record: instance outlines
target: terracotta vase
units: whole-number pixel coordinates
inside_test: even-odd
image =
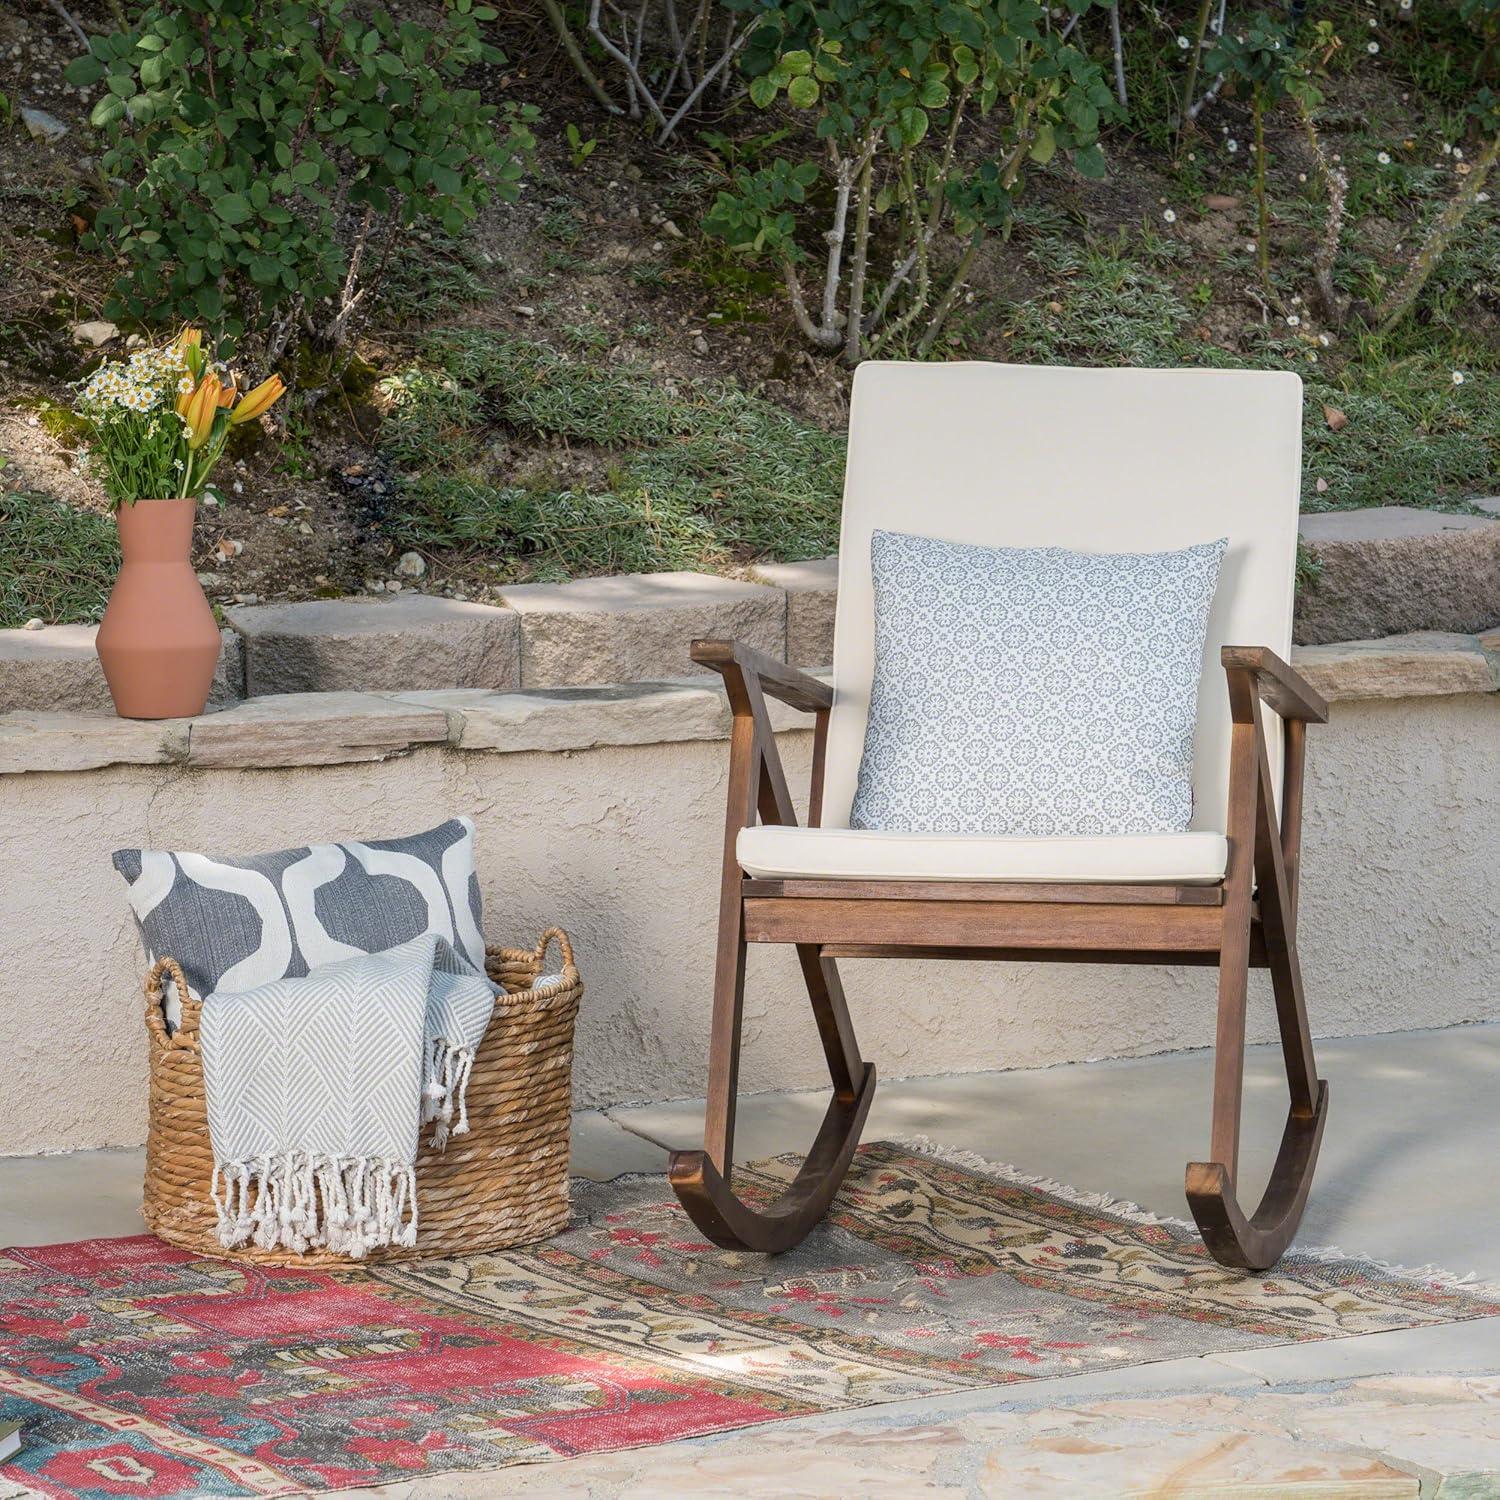
[[[191,565],[191,543],[196,501],[192,499],[149,499],[121,506],[116,513],[123,562],[97,635],[96,647],[117,713],[124,718],[155,719],[193,716],[204,711],[221,649],[221,633]]]

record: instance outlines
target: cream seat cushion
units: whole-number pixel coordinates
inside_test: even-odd
[[[1029,837],[911,833],[761,825],[742,828],[737,839],[738,864],[750,875],[770,878],[1215,884],[1224,878],[1229,844],[1223,834],[1204,832],[1077,837],[1067,836]]]

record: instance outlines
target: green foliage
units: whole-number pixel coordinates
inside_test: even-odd
[[[608,572],[720,566],[752,557],[798,558],[825,554],[836,545],[843,439],[799,421],[775,406],[719,383],[703,382],[671,390],[640,370],[574,361],[543,344],[485,333],[457,333],[432,341],[428,364],[415,367],[385,385],[394,405],[381,437],[387,455],[403,474],[398,511],[386,524],[401,544],[481,549],[498,554],[502,571],[549,577]],[[598,482],[556,484],[543,473],[518,485],[511,464],[496,474],[485,443],[484,421],[498,422],[521,443],[539,444],[551,439],[597,451]]]
[[[1263,11],[1255,14],[1243,28],[1236,27],[1217,36],[1205,59],[1205,69],[1211,75],[1221,74],[1248,85],[1268,105],[1287,97],[1298,84],[1300,73],[1294,29],[1285,17]]]
[[[337,347],[348,338],[352,315],[402,235],[422,222],[461,235],[488,193],[512,200],[518,191],[531,111],[500,114],[459,82],[465,70],[498,55],[481,41],[477,24],[497,14],[468,0],[448,0],[435,26],[334,0],[161,0],[138,11],[129,27],[96,38],[65,74],[76,86],[105,86],[90,118],[109,140],[101,165],[117,191],[100,209],[88,243],[125,259],[111,314],[143,321],[201,320],[233,341],[252,334],[284,344],[304,314],[323,343]]]
[[[1412,342],[1371,335],[1359,340],[1358,357],[1329,381],[1308,381],[1308,420],[1304,426],[1303,467],[1307,482],[1304,503],[1308,508],[1405,504],[1459,503],[1468,494],[1485,492],[1500,466],[1500,380],[1493,362],[1489,370],[1459,369],[1465,380],[1456,385],[1452,376],[1463,351],[1418,334]],[[1344,411],[1350,424],[1336,434],[1320,418],[1324,401]],[[1319,478],[1328,486],[1324,492],[1314,490]]]
[[[571,164],[574,170],[581,170],[598,146],[597,138],[585,138],[577,124],[570,122],[566,125],[565,138]]]
[[[6,541],[0,548],[0,628],[18,628],[34,617],[49,623],[93,622],[101,616],[120,563],[117,530],[108,518],[92,511],[76,509],[52,497],[28,491],[0,492],[0,534]]]
[[[1008,227],[1029,166],[1045,167],[1061,153],[1085,176],[1104,176],[1099,130],[1116,108],[1097,64],[1050,29],[1045,9],[1029,0],[828,0],[727,0],[754,20],[742,61],[754,105],[816,112],[814,138],[823,145],[820,160],[781,155],[768,162],[736,162],[704,221],[705,231],[744,256],[781,262],[800,327],[821,348],[843,347],[851,362],[877,346],[870,340],[884,320],[899,332],[932,309],[922,343],[928,346],[950,308],[967,259],[940,293],[931,277],[937,231],[946,228],[973,247],[985,234]],[[895,239],[895,272],[883,282],[867,274],[872,220]],[[807,312],[796,276],[815,246],[824,263],[823,296],[817,318]],[[840,286],[847,251],[850,286]]]
[[[1253,352],[1237,354],[1189,338],[1190,311],[1169,279],[1141,264],[1124,241],[1094,242],[1082,247],[1063,240],[1042,240],[1032,253],[1036,265],[1055,281],[1049,289],[1009,311],[1004,327],[1008,357],[1023,363],[1297,369],[1306,379],[1303,438],[1304,509],[1325,509],[1391,504],[1461,504],[1466,495],[1482,491],[1500,468],[1500,358],[1491,353],[1483,370],[1471,366],[1476,353],[1443,325],[1413,326],[1400,336],[1356,338],[1341,369],[1330,373],[1308,363],[1305,345],[1294,338],[1268,338]],[[1500,259],[1488,237],[1480,234],[1463,266],[1470,276]],[[1323,415],[1324,403],[1344,411],[1349,425],[1334,433]]]
[[[1083,246],[1061,239],[1043,239],[1031,254],[1038,266],[1063,279],[1057,294],[1032,299],[1015,308],[1009,323],[1008,355],[1017,362],[1158,367],[1189,363],[1189,351],[1183,335],[1191,315],[1170,282],[1132,259],[1119,245],[1093,244]]]

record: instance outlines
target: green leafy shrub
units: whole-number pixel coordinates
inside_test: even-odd
[[[1266,113],[1293,93],[1301,82],[1294,28],[1285,18],[1260,11],[1243,27],[1218,35],[1204,62],[1209,71],[1239,84],[1250,96],[1254,138],[1253,184],[1257,211],[1256,261],[1263,284],[1270,284],[1270,217],[1266,186],[1268,156],[1265,129]]]
[[[746,256],[779,265],[797,324],[812,345],[842,350],[850,363],[908,336],[925,355],[955,304],[974,255],[987,233],[1006,230],[1029,163],[1044,166],[1063,152],[1085,176],[1102,177],[1106,165],[1097,141],[1101,123],[1118,108],[1097,64],[1050,29],[1043,8],[1020,0],[827,0],[728,0],[757,18],[743,56],[753,103],[767,109],[782,99],[796,110],[815,111],[821,160],[776,159],[767,165],[735,167],[704,222],[704,230]],[[814,242],[821,248],[821,294],[812,306],[802,284]],[[939,271],[940,235],[951,232],[962,246],[956,264]]]
[[[466,68],[499,58],[480,38],[477,23],[497,14],[468,0],[450,0],[434,27],[335,0],[158,0],[126,28],[96,38],[65,75],[77,86],[105,85],[90,118],[110,142],[101,160],[105,178],[120,185],[100,209],[88,243],[124,259],[111,313],[140,321],[202,321],[233,342],[253,337],[274,361],[304,332],[324,351],[344,350],[391,257],[409,231],[425,222],[456,236],[471,222],[487,193],[511,200],[518,193],[530,111],[499,113],[459,82]]]

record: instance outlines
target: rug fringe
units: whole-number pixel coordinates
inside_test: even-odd
[[[1125,1220],[1177,1230],[1196,1236],[1198,1227],[1188,1219],[1153,1213],[1137,1204],[1100,1192],[1088,1193],[1042,1175],[1025,1172],[1011,1164],[996,1162],[964,1148],[951,1147],[923,1135],[882,1136],[883,1143],[894,1145],[1019,1186],[1030,1187],[1079,1206],[1096,1209]],[[1318,1263],[1351,1262],[1373,1267],[1391,1279],[1457,1290],[1500,1301],[1500,1282],[1481,1281],[1474,1270],[1460,1274],[1432,1264],[1414,1267],[1359,1253],[1351,1253],[1338,1246],[1305,1246],[1295,1241],[1285,1254]]]

